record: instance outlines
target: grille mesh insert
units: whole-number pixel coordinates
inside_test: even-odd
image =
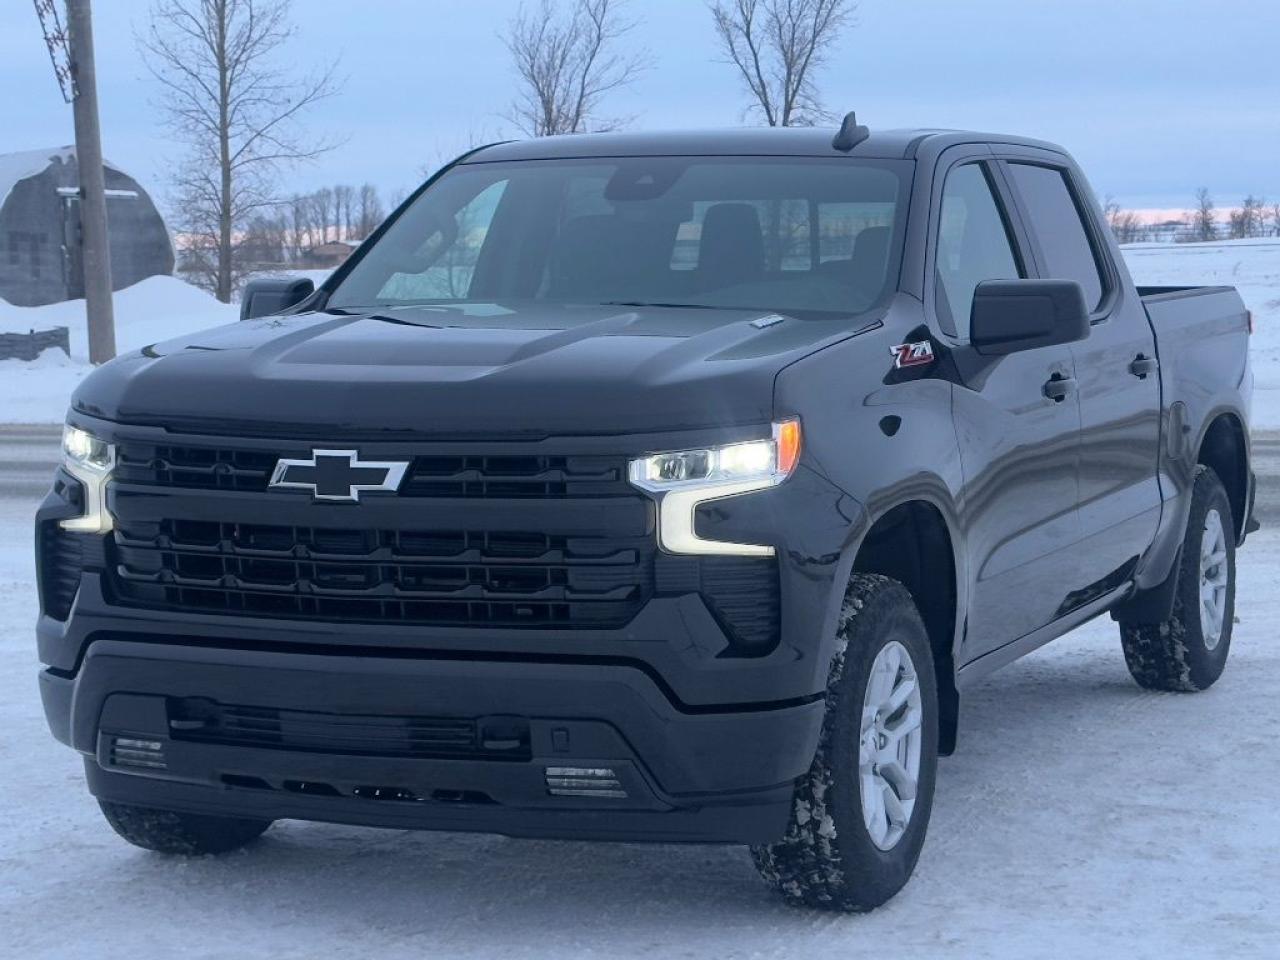
[[[650,538],[613,539],[568,537],[522,532],[495,532],[326,529],[177,520],[146,522],[121,520],[114,534],[113,590],[120,600],[155,607],[270,616],[430,624],[561,625],[573,627],[614,627],[628,622],[652,593],[652,562],[645,562]]]
[[[517,717],[494,720],[439,717],[338,714],[227,704],[201,699],[170,699],[168,709],[171,737],[181,740],[315,752],[394,756],[527,760],[531,754],[528,721]]]

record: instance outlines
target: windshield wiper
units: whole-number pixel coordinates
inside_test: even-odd
[[[714,310],[724,308],[703,304],[645,301],[604,301],[600,305],[632,307],[648,307],[682,309],[691,309]]]

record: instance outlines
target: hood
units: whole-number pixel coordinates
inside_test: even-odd
[[[766,312],[686,308],[537,305],[522,309],[493,304],[444,309],[427,307],[357,314],[309,313],[247,321],[159,344],[113,360],[86,379],[72,398],[76,411],[118,422],[161,425],[189,431],[327,437],[420,434],[436,437],[534,437],[647,432],[764,422],[773,417],[773,380],[779,370],[802,355],[853,334],[862,321],[779,318]]]

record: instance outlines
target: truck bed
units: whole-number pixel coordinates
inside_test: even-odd
[[[1232,286],[1219,285],[1217,286],[1136,286],[1137,291],[1144,304],[1150,305],[1156,303],[1202,296],[1226,293],[1234,295],[1236,291]]]

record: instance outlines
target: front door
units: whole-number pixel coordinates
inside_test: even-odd
[[[962,513],[967,519],[964,533],[971,575],[968,623],[960,662],[965,663],[1030,633],[1059,616],[1070,588],[1059,570],[1078,539],[1078,468],[1080,412],[1074,385],[1077,370],[1071,347],[1063,344],[991,359],[963,375],[954,392],[953,414],[964,474]],[[1004,183],[992,161],[969,161],[948,169],[938,209],[933,300],[941,328],[953,330],[961,345],[968,339],[968,322],[975,287],[984,280],[1020,278],[1033,274],[1024,232],[1011,215]]]

